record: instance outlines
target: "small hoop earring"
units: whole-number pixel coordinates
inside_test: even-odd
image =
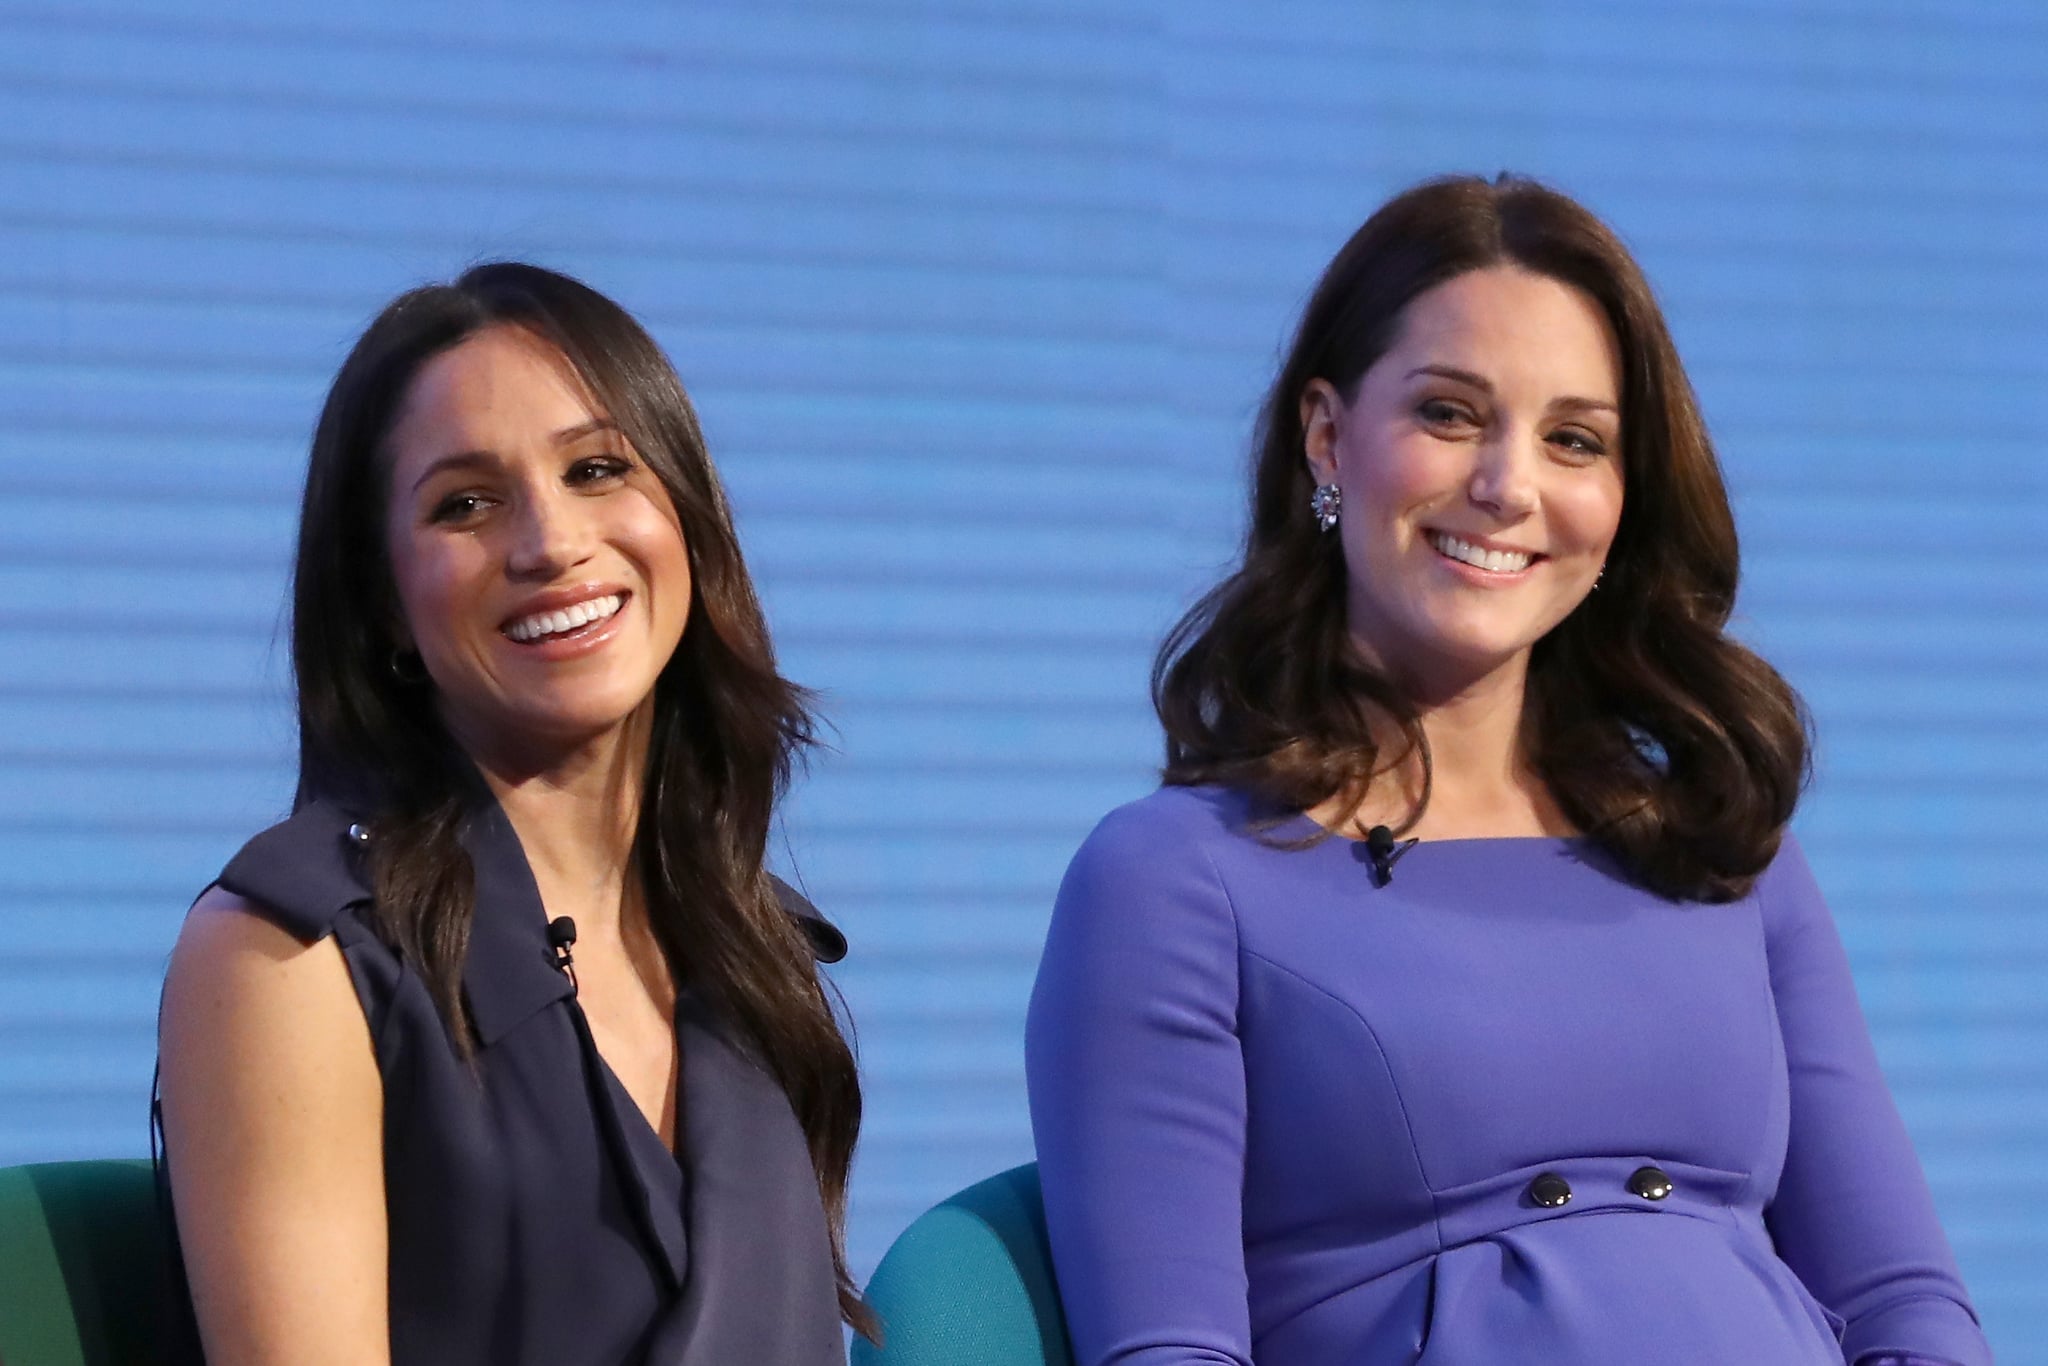
[[[387,667],[391,676],[400,683],[407,686],[417,686],[427,682],[429,677],[420,654],[412,649],[400,648],[392,651],[387,662]]]
[[[1312,494],[1309,505],[1320,533],[1328,533],[1338,524],[1342,502],[1341,488],[1333,482],[1317,485]]]

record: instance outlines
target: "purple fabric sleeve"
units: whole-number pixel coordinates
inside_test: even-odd
[[[1791,1104],[1787,1161],[1765,1219],[1779,1252],[1821,1303],[1845,1320],[1844,1359],[1861,1366],[1893,1359],[1946,1366],[1988,1366],[1992,1358],[1970,1305],[1910,1141],[1882,1076],[1837,932],[1803,853],[1790,838],[1760,887],[1772,988],[1786,1051]]]
[[[1246,1121],[1243,1063],[1237,1035],[1237,937],[1231,905],[1204,853],[1161,846],[1158,832],[1125,812],[1110,816],[1076,856],[1061,891],[1026,1025],[1026,1058],[1034,1132],[1058,1274],[1078,1366],[1251,1366],[1250,1333],[1241,1205]]]

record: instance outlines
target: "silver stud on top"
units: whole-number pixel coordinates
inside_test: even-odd
[[[367,847],[372,841],[372,833],[368,827],[360,823],[353,823],[347,828],[346,835],[351,842],[360,847]]]

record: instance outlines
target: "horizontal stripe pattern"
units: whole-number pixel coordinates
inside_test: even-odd
[[[853,1204],[853,1257],[863,1271],[923,1206],[1030,1151],[1019,1059],[1022,1011],[1057,877],[1096,816],[1148,788],[1159,745],[1143,692],[1151,647],[1233,554],[1250,417],[1314,274],[1372,204],[1426,173],[1516,167],[1556,181],[1609,217],[1639,252],[1664,298],[1722,451],[1746,541],[1740,629],[1803,689],[1821,728],[1818,774],[1799,827],[1848,940],[1875,1035],[2002,1360],[2048,1361],[2048,1160],[2038,1139],[2048,1121],[2048,861],[2030,790],[2048,750],[2048,587],[2023,564],[2048,502],[2038,441],[2048,426],[2047,15],[2013,2],[1872,8],[1858,0],[1732,0],[1659,11],[1611,0],[1384,4],[994,0],[938,11],[902,2],[493,7],[489,17],[386,3],[296,17],[254,0],[83,0],[0,8],[0,905],[13,948],[0,962],[0,1163],[141,1151],[156,986],[183,907],[232,850],[289,803],[292,741],[282,606],[306,441],[324,386],[356,331],[390,293],[488,255],[526,255],[585,276],[642,315],[679,364],[728,480],[789,673],[816,688],[835,730],[789,808],[783,860],[855,941],[838,977],[857,1022],[870,1103]]]

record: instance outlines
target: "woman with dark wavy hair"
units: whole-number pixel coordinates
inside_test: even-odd
[[[1028,1021],[1027,1063],[1048,1227],[1079,1363],[1370,1363],[1983,1363],[1990,1359],[1868,1039],[1835,930],[1787,826],[1808,767],[1805,714],[1785,680],[1725,632],[1739,579],[1734,521],[1699,410],[1647,281],[1615,235],[1572,199],[1524,179],[1440,179],[1397,196],[1361,226],[1324,273],[1260,415],[1244,561],[1169,634],[1153,676],[1167,759],[1162,790],[1105,818],[1075,858],[1061,891]]]
[[[161,1113],[171,1191],[200,1335],[213,1366],[247,1363],[840,1363],[842,1320],[867,1327],[841,1251],[846,1181],[861,1110],[855,1067],[815,968],[845,941],[762,865],[772,812],[812,728],[803,692],[780,676],[720,485],[683,386],[651,337],[616,304],[573,279],[505,262],[400,297],[377,317],[341,367],[315,433],[300,526],[291,623],[302,758],[295,812],[240,851],[190,913],[171,962],[163,1004]]]

